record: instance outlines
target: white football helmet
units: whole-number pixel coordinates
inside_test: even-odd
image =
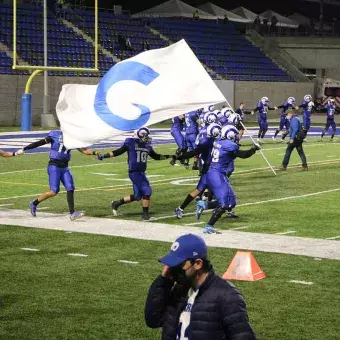
[[[209,124],[207,128],[207,133],[208,137],[216,138],[220,135],[222,127],[217,123],[211,123],[213,124]]]
[[[304,96],[304,101],[308,102],[312,101],[312,96],[308,94]]]
[[[238,142],[239,140],[239,132],[236,128],[235,126],[231,125],[227,125],[223,127],[221,131],[221,139],[226,139],[231,140],[234,142]]]
[[[295,98],[294,97],[290,97],[287,99],[287,103],[292,105],[295,104]]]
[[[267,97],[263,97],[262,96],[261,101],[263,105],[268,105],[269,103],[269,98]]]
[[[328,105],[335,105],[335,99],[332,98],[328,100]]]
[[[228,123],[231,125],[232,125],[236,126],[239,122],[239,116],[237,114],[233,113],[229,115],[228,119]]]
[[[203,117],[203,122],[207,125],[214,123],[217,121],[217,115],[213,112],[210,112],[206,113]]]

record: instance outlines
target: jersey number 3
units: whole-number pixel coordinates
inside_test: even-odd
[[[138,163],[142,162],[145,163],[147,161],[148,153],[143,151],[136,151],[137,155],[137,161]]]

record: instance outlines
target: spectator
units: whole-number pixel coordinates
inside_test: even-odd
[[[123,35],[118,35],[118,39],[119,49],[123,51],[126,50],[126,41],[125,37],[121,36]]]
[[[225,14],[224,17],[223,21],[224,23],[228,23],[229,21],[227,14]]]
[[[126,44],[126,50],[132,51],[133,50],[131,42],[129,36],[126,40],[125,38]]]
[[[268,34],[268,26],[269,20],[266,18],[264,18],[263,21],[263,34],[266,35]]]
[[[178,238],[171,247],[171,251],[158,261],[164,264],[162,274],[155,279],[150,288],[145,305],[145,318],[147,326],[153,328],[162,327],[162,340],[188,339],[193,340],[220,340],[224,339],[233,340],[255,340],[256,338],[248,319],[245,302],[241,294],[234,285],[216,275],[208,258],[207,247],[204,240],[199,235],[187,234]]]
[[[194,14],[193,12],[193,17],[196,21],[197,20],[199,19],[199,15],[198,10],[195,10]]]
[[[276,25],[277,27],[278,20],[275,15],[274,15],[271,20],[271,32],[274,36],[276,32]]]
[[[143,40],[142,43],[142,47],[143,51],[149,50],[150,48],[150,47],[147,40]]]
[[[260,20],[259,16],[257,16],[254,21],[254,28],[256,32],[260,33],[261,24],[261,20]]]

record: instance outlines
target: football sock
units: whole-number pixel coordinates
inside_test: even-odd
[[[194,197],[189,194],[184,201],[180,206],[180,209],[183,210],[194,200]]]
[[[74,192],[73,190],[71,191],[67,191],[67,201],[69,208],[70,214],[73,214],[75,212],[74,205]]]

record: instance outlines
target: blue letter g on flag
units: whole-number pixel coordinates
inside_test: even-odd
[[[135,81],[147,86],[160,75],[150,67],[138,62],[132,61],[128,61],[126,62],[118,63],[106,73],[99,83],[95,97],[94,108],[97,115],[106,123],[115,129],[125,131],[135,130],[144,125],[148,122],[150,115],[150,110],[148,107],[134,103],[131,104],[140,109],[141,114],[137,119],[133,120],[125,119],[112,112],[108,106],[106,99],[109,89],[118,82],[123,81]]]

